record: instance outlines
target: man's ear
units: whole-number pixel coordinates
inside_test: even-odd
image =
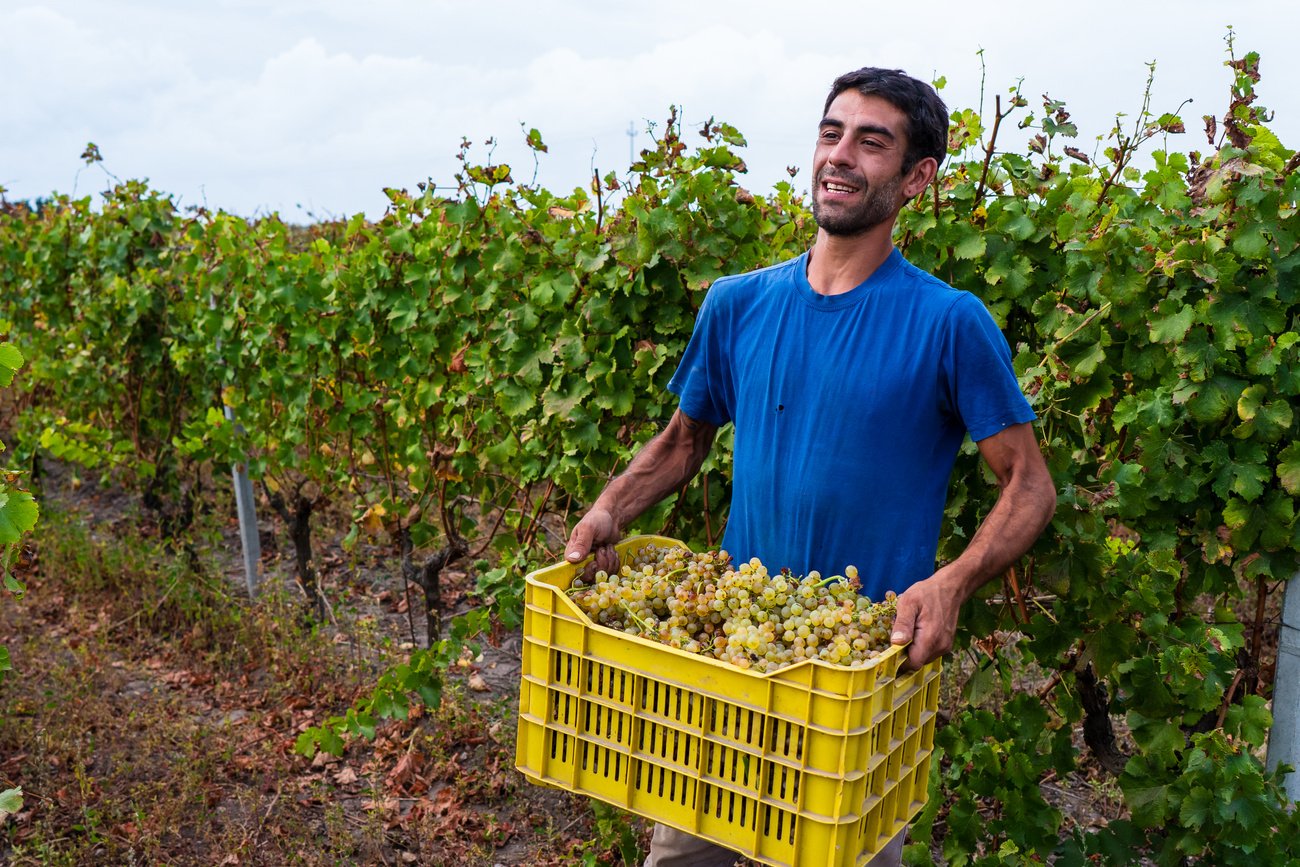
[[[906,200],[910,200],[926,189],[933,181],[937,173],[938,165],[937,161],[931,157],[927,157],[918,161],[907,173],[904,179],[903,192]]]

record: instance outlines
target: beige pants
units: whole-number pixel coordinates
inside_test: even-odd
[[[742,858],[738,854],[716,844],[661,824],[656,824],[653,831],[650,852],[642,867],[732,867]],[[899,867],[906,835],[906,828],[894,838],[868,863],[867,867]]]

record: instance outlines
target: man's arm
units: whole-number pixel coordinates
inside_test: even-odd
[[[962,555],[927,578],[911,587],[898,597],[896,621],[891,639],[894,644],[912,643],[908,653],[908,666],[916,669],[949,651],[953,644],[961,605],[989,580],[1001,574],[1028,549],[1050,521],[1055,511],[1056,492],[1030,422],[1012,426],[977,443],[982,456],[996,476],[1000,489],[998,499]]]
[[[569,539],[566,556],[570,562],[577,562],[596,549],[595,568],[612,573],[619,565],[612,545],[620,539],[623,528],[648,508],[679,488],[694,477],[708,454],[717,431],[716,426],[689,418],[679,410],[674,413],[665,429],[638,451],[625,471],[610,482],[587,513],[576,525]]]

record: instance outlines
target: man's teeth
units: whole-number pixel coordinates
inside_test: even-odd
[[[842,192],[847,193],[855,191],[853,187],[828,182],[826,185],[827,190],[833,192]]]

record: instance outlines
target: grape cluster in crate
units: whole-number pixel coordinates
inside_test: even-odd
[[[586,582],[579,574],[570,587],[570,596],[597,624],[663,642],[672,647],[720,659],[744,669],[767,672],[810,658],[852,667],[863,667],[888,649],[896,607],[893,593],[877,603],[860,594],[855,567],[846,567],[844,576],[823,577],[815,571],[799,578],[784,570],[773,576],[757,558],[734,566],[727,552],[692,552],[684,547],[649,545],[633,555],[614,575],[599,570]]]

